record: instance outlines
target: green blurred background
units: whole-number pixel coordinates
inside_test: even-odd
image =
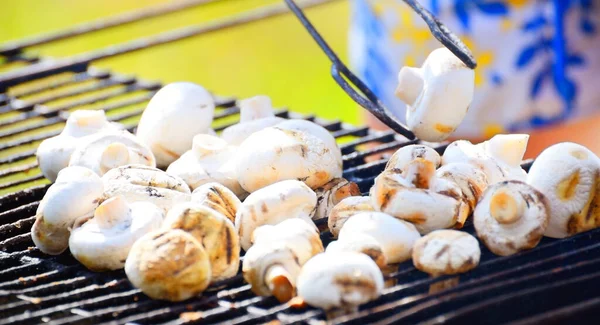
[[[123,73],[134,74],[149,80],[159,80],[165,83],[176,81],[193,81],[220,95],[231,95],[240,98],[261,94],[270,95],[276,107],[285,107],[304,113],[315,113],[325,118],[338,119],[355,124],[361,124],[358,108],[337,85],[329,75],[330,62],[292,14],[276,17],[195,37],[169,44],[97,62],[95,66],[107,68]],[[177,0],[15,0],[3,1],[0,13],[0,43],[46,32],[63,29],[73,25],[152,5],[168,3]],[[214,3],[140,22],[34,48],[32,52],[44,56],[65,57],[169,30],[226,16],[264,5],[281,2],[283,0],[223,0]],[[344,61],[347,57],[347,35],[349,19],[349,1],[336,1],[305,12]]]

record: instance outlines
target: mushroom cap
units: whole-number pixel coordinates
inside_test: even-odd
[[[375,210],[370,197],[352,196],[344,199],[332,208],[329,214],[328,221],[328,226],[333,237],[337,238],[346,221],[352,216],[361,212],[374,212]]]
[[[75,166],[62,169],[58,174],[56,181],[47,191],[39,205],[36,212],[36,221],[32,228],[32,239],[36,246],[43,252],[47,254],[56,255],[61,253],[68,248],[68,244],[70,229],[78,218],[88,217],[103,199],[103,183],[99,176],[87,168]]]
[[[273,116],[271,117],[266,117],[254,120],[252,120],[235,124],[224,129],[221,134],[221,138],[231,145],[239,146],[252,134],[268,127],[274,126],[286,120],[280,117]]]
[[[269,245],[275,243],[286,245],[292,250],[297,258],[300,265],[302,265],[313,256],[324,251],[318,230],[312,222],[299,218],[291,218],[283,221],[275,225],[263,225],[257,228],[253,233],[253,245]]]
[[[354,307],[376,299],[381,295],[384,284],[383,275],[373,260],[364,254],[352,252],[338,252],[334,253],[324,253],[316,255],[303,266],[297,280],[298,293],[307,304],[328,310],[337,307]]]
[[[210,182],[217,182],[222,184],[229,188],[238,196],[245,196],[245,191],[241,187],[238,181],[235,166],[235,159],[237,148],[228,145],[226,141],[217,137],[206,134],[199,134],[194,137],[193,144],[193,148],[185,153],[178,159],[169,165],[166,171],[170,174],[182,178],[193,189]]]
[[[480,169],[471,164],[465,163],[451,163],[440,167],[436,172],[436,177],[442,179],[455,183],[461,190],[463,201],[468,203],[471,211],[473,211],[479,199],[487,187],[487,178],[484,172]]]
[[[595,228],[600,225],[600,166],[597,156],[586,148],[578,144],[565,142],[553,145],[542,152],[534,162],[529,171],[527,182],[547,197],[550,216],[549,224],[544,235],[553,238],[562,238]]]
[[[167,166],[192,147],[192,140],[195,135],[202,133],[208,133],[213,120],[215,105],[213,98],[209,92],[199,85],[188,82],[175,82],[167,85],[160,89],[151,99],[141,117],[136,133],[139,139],[149,147],[155,155],[158,167],[163,167]]]
[[[307,185],[302,182],[294,180],[287,180],[270,185],[250,194],[242,204],[236,213],[235,225],[240,236],[240,242],[243,249],[246,250],[251,246],[252,235],[255,229],[262,225],[273,225],[290,218],[309,218],[310,213],[315,209],[317,201],[316,194]]]
[[[481,253],[477,239],[471,235],[465,232],[454,230],[436,230],[417,240],[413,248],[412,257],[415,267],[420,270],[435,276],[444,274],[449,275],[463,273],[475,268],[479,263]]]
[[[503,256],[511,255],[523,250],[530,249],[536,246],[541,239],[548,224],[549,212],[547,201],[544,195],[531,186],[521,181],[505,181],[489,186],[485,191],[474,212],[474,225],[478,236],[493,253]]]
[[[289,120],[254,133],[240,145],[236,159],[236,169],[240,184],[247,192],[253,192],[268,185],[284,180],[301,180],[314,189],[324,185],[332,179],[342,175],[342,165],[341,152],[328,132],[316,124],[306,121]]]
[[[156,167],[156,162],[151,150],[144,145],[132,134],[125,130],[116,130],[100,132],[86,137],[81,140],[72,154],[69,162],[69,166],[82,166],[90,169],[102,177],[108,170],[121,166],[132,164],[138,164],[152,167]]]
[[[135,241],[147,233],[159,229],[163,219],[163,211],[150,202],[138,202],[129,204],[121,197],[114,197],[105,201],[95,210],[94,217],[79,227],[72,230],[69,240],[69,247],[73,256],[90,270],[97,271],[115,270],[123,268],[130,249]]]
[[[396,168],[402,170],[406,168],[409,163],[418,158],[421,158],[430,161],[434,164],[435,168],[438,168],[441,164],[441,157],[437,151],[430,147],[425,145],[419,144],[405,146],[397,150],[390,158],[386,165],[385,169],[391,169]]]
[[[209,257],[201,243],[191,235],[182,230],[174,229],[165,229],[148,233],[136,241],[132,247],[125,263],[125,271],[128,278],[135,287],[141,289],[143,293],[154,299],[177,301],[185,300],[198,294],[207,288],[211,279],[211,267]]]
[[[334,206],[335,206],[345,198],[355,196],[360,196],[361,194],[360,190],[357,184],[349,181],[343,178],[335,178],[323,186],[315,190],[317,197],[317,206],[312,217],[315,220],[326,218],[330,213]]]
[[[347,252],[355,252],[362,253],[370,257],[377,265],[382,270],[388,263],[383,249],[380,243],[374,238],[372,236],[359,233],[354,233],[351,239],[333,241],[326,247],[326,252],[330,253]]]
[[[473,99],[475,74],[450,51],[443,46],[431,52],[421,68],[403,67],[398,75],[399,85],[396,91],[396,95],[407,104],[406,116],[407,126],[414,132],[417,137],[426,141],[435,142],[445,140],[460,124],[464,118]]]
[[[163,224],[163,229],[181,229],[193,235],[203,246],[208,254],[210,260],[212,273],[212,281],[216,281],[226,279],[236,275],[239,267],[239,257],[240,249],[239,238],[232,222],[227,219],[224,215],[214,210],[195,202],[188,202],[174,206],[168,213]]]
[[[421,237],[414,225],[384,213],[378,212],[361,212],[349,218],[342,228],[339,234],[339,241],[343,241],[352,240],[356,234],[368,235],[376,239],[381,246],[386,257],[388,263],[399,263],[410,259],[412,247],[417,239]]]
[[[188,185],[180,178],[169,174],[156,168],[140,165],[127,165],[112,169],[103,175],[102,179],[104,184],[105,193],[105,197],[122,196],[130,203],[141,201],[145,201],[153,203],[162,209],[165,213],[173,206],[179,203],[188,202],[191,197],[191,192]]]
[[[191,201],[210,208],[226,216],[232,223],[235,222],[235,216],[242,203],[238,197],[228,188],[216,182],[209,182],[198,187],[192,192]]]

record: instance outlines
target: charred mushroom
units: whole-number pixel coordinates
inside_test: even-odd
[[[469,234],[465,232],[454,230],[436,230],[417,240],[413,248],[412,257],[413,262],[416,268],[433,276],[444,275],[452,275],[466,272],[475,268],[479,263],[481,253],[477,239]]]
[[[348,181],[343,178],[335,178],[323,186],[315,190],[317,197],[317,206],[312,217],[315,220],[326,218],[330,213],[334,206],[335,206],[344,199],[348,197],[357,196],[361,195],[360,189],[356,183]]]
[[[58,255],[68,248],[70,232],[73,225],[78,219],[91,217],[94,211],[103,199],[103,184],[99,176],[89,169],[82,167],[66,167],[59,172],[55,183],[48,189],[37,209],[35,222],[31,230],[33,242],[45,254]]]
[[[166,167],[191,148],[193,137],[198,134],[211,132],[210,126],[212,124],[215,106],[214,101],[210,93],[200,86],[189,82],[175,82],[167,85],[160,89],[152,98],[143,113],[136,132],[137,137],[150,148],[154,154],[159,167]]]
[[[464,118],[473,99],[475,74],[473,70],[467,67],[447,48],[443,47],[437,49],[430,53],[421,68],[403,67],[400,71],[398,77],[399,84],[396,90],[396,96],[407,104],[406,116],[407,126],[414,132],[417,137],[426,141],[436,142],[444,140],[458,127]]]
[[[247,138],[252,134],[258,131],[285,121],[285,119],[275,116],[272,108],[271,99],[267,96],[257,96],[239,101],[238,105],[240,108],[240,123],[231,126],[224,129],[221,135],[221,138],[231,145],[238,146]]]
[[[523,250],[534,248],[540,241],[547,227],[549,218],[549,210],[546,198],[538,191],[531,186],[520,181],[504,181],[490,186],[484,193],[474,212],[474,225],[478,236],[493,253],[503,256],[511,255]]]
[[[191,201],[195,202],[221,213],[228,218],[231,222],[235,222],[235,216],[242,203],[238,197],[230,190],[226,187],[216,182],[210,182],[212,183],[207,183],[195,189],[192,193]]]
[[[559,143],[548,148],[541,153],[530,168],[527,182],[542,193],[548,200],[550,218],[548,226],[544,235],[553,238],[562,238],[596,228],[600,225],[600,164],[597,156],[585,147],[574,143]]]
[[[377,265],[380,269],[384,269],[388,264],[388,262],[382,246],[379,241],[372,236],[360,233],[353,234],[351,239],[332,241],[327,247],[326,252],[330,253],[345,252],[355,252],[362,253],[370,257]]]
[[[207,288],[211,280],[211,268],[209,256],[199,241],[185,231],[176,229],[165,229],[146,234],[134,243],[127,258],[125,265],[125,271],[128,278],[133,285],[151,298],[172,301],[182,301],[199,294]]]
[[[351,196],[344,199],[334,206],[329,215],[328,220],[328,224],[330,231],[334,238],[337,238],[340,231],[347,220],[351,217],[361,212],[374,212],[375,210],[372,204],[370,197]]]
[[[441,158],[438,152],[428,146],[419,144],[405,146],[399,149],[392,155],[386,165],[385,169],[398,169],[403,170],[407,167],[409,163],[419,158],[427,160],[433,163],[435,168],[439,167],[441,163]]]
[[[456,184],[461,190],[463,201],[468,203],[471,212],[473,212],[478,201],[488,185],[485,173],[480,169],[471,164],[465,163],[450,163],[437,169],[436,174],[436,178],[447,180]]]
[[[95,210],[94,217],[82,225],[72,231],[69,241],[69,247],[73,256],[90,270],[97,271],[115,270],[123,268],[130,249],[135,241],[147,233],[159,229],[163,219],[163,211],[153,204],[146,202],[140,202],[129,204],[121,197],[115,197],[105,201]]]

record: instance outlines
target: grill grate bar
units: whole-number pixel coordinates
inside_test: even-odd
[[[105,79],[110,77],[110,72],[105,70],[96,69],[96,68],[91,67],[83,72],[74,74],[70,76],[70,78],[64,80],[54,81],[50,83],[42,83],[41,85],[33,86],[29,86],[22,90],[10,90],[11,97],[15,98],[35,95],[41,92],[53,90],[58,88],[72,85],[88,81],[94,79]]]

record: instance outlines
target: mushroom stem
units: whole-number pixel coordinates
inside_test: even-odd
[[[268,286],[274,297],[280,302],[286,302],[293,298],[295,294],[295,289],[292,281],[292,277],[289,273],[283,266],[279,265],[273,265],[267,270],[265,280]]]
[[[97,128],[101,128],[106,122],[104,111],[100,110],[79,110],[74,112],[70,114],[71,119],[68,119],[66,128],[75,127],[81,128],[82,127]]]
[[[422,90],[424,86],[424,81],[421,73],[421,69],[412,67],[403,67],[400,71],[398,76],[399,84],[396,90],[395,95],[407,104],[411,106],[415,103]]]
[[[508,224],[513,223],[520,219],[524,212],[525,206],[526,203],[521,195],[515,195],[506,190],[501,188],[492,195],[490,202],[490,213],[500,224]]]
[[[433,177],[435,173],[435,167],[434,163],[428,160],[421,158],[417,158],[409,163],[406,167],[405,172],[405,176],[408,181],[412,183],[415,187],[423,189],[428,189],[430,185],[430,181]]]
[[[267,96],[261,95],[239,101],[240,111],[240,122],[242,123],[251,121],[263,118],[270,117],[274,116],[272,108],[271,99]]]
[[[518,166],[521,162],[526,150],[529,137],[529,134],[501,134],[493,137],[488,141],[488,149],[493,157],[500,159],[511,166]]]
[[[193,150],[198,158],[219,152],[226,148],[227,142],[217,137],[206,134],[197,134],[193,139]]]
[[[130,149],[123,143],[116,142],[107,146],[104,150],[101,156],[100,162],[101,170],[105,173],[109,170],[120,166],[128,164],[131,156]]]
[[[124,198],[120,196],[116,196],[105,201],[99,206],[95,209],[94,218],[100,228],[106,229],[113,228],[118,223],[122,222],[122,220],[131,216],[131,211],[129,206]]]

